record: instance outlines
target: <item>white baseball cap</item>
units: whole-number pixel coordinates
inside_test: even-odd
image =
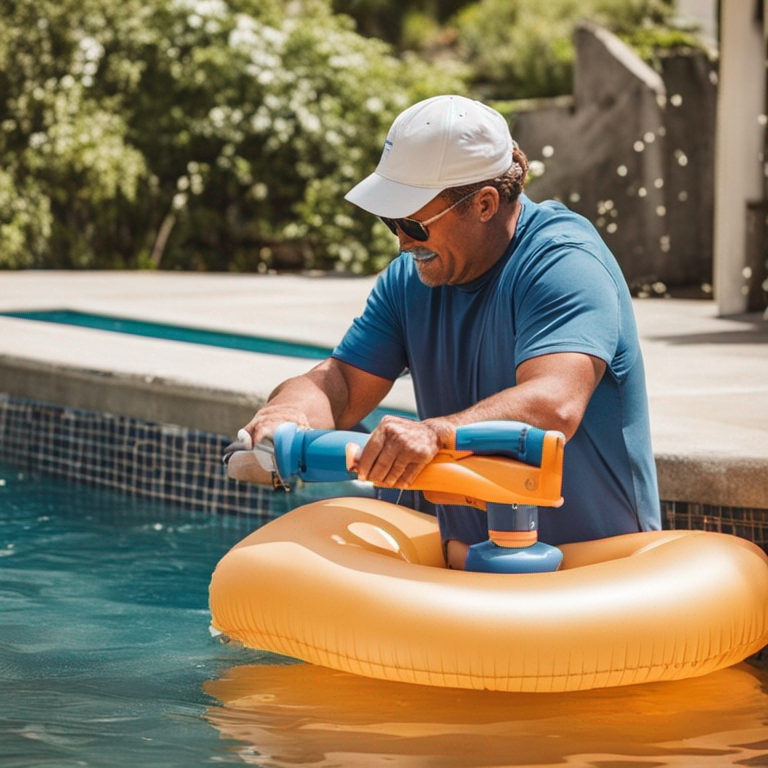
[[[456,95],[443,95],[426,99],[408,108],[396,118],[389,131],[381,158],[375,171],[346,194],[345,199],[373,214],[390,218],[406,217],[419,210],[446,188],[470,184],[498,177],[507,171],[512,164],[513,141],[506,121],[500,113],[478,101]]]

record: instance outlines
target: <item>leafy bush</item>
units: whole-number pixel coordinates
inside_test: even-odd
[[[530,0],[481,0],[459,12],[453,22],[457,32],[458,55],[473,66],[472,86],[491,99],[519,99],[560,95],[571,92],[574,51],[571,34],[578,19],[590,19],[627,38],[631,45],[639,30],[653,30],[669,21],[674,7],[666,0]]]
[[[243,270],[288,267],[344,268],[359,271],[378,269],[393,255],[393,242],[385,227],[346,202],[342,195],[375,166],[387,129],[398,112],[413,101],[439,92],[462,91],[460,79],[412,59],[394,59],[385,43],[358,36],[348,18],[331,15],[326,0],[287,3],[272,0],[12,0],[0,12],[0,266],[113,267],[129,266]]]
[[[20,0],[0,12],[0,126],[0,202],[0,264],[13,267],[92,263],[99,233],[112,227],[121,202],[136,200],[139,181],[147,172],[142,155],[126,142],[127,123],[116,111],[115,97],[95,99],[90,94],[94,70],[104,48],[90,36],[85,22],[94,5],[91,1]]]
[[[707,50],[706,46],[696,34],[684,29],[678,29],[659,26],[644,26],[622,32],[619,35],[641,58],[654,65],[664,56],[671,52],[689,52],[695,50]]]
[[[347,14],[354,19],[358,29],[362,34],[383,39],[396,46],[410,47],[409,33],[413,31],[407,28],[414,23],[412,16],[425,21],[431,26],[445,23],[472,0],[332,0],[332,7],[336,12]]]

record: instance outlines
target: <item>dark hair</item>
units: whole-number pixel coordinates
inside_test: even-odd
[[[492,179],[461,186],[447,188],[441,193],[448,203],[456,203],[463,197],[486,186],[494,187],[499,193],[501,204],[512,204],[518,199],[523,190],[528,175],[528,162],[525,155],[515,142],[512,153],[512,162],[508,170],[500,176]],[[464,212],[471,204],[471,198],[457,207],[459,213]]]

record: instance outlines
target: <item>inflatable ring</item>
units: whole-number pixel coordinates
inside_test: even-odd
[[[562,545],[563,563],[557,572],[510,575],[446,570],[436,519],[389,503],[363,498],[340,498],[309,504],[272,521],[236,545],[220,562],[211,581],[210,602],[214,627],[245,646],[276,652],[323,666],[376,678],[448,687],[534,692],[579,690],[699,676],[739,662],[768,643],[768,557],[754,544],[730,535],[689,531],[636,533],[591,542]]]

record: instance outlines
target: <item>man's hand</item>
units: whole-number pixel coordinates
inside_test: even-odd
[[[448,448],[452,442],[453,428],[447,420],[439,419],[431,419],[420,422],[416,422],[392,416],[385,416],[373,432],[352,469],[357,472],[359,480],[367,480],[383,486],[407,488],[441,448]]]
[[[292,406],[276,404],[267,404],[257,412],[253,418],[243,429],[250,435],[254,445],[268,439],[272,439],[276,428],[281,424],[287,422],[292,422],[298,425],[299,429],[310,429],[311,426],[304,412]]]
[[[275,429],[282,423],[289,422],[296,423],[299,429],[347,429],[356,424],[372,410],[391,389],[393,382],[362,371],[333,358],[328,358],[305,374],[286,380],[272,392],[266,405],[260,409],[244,429],[251,437],[254,444],[273,438]]]

